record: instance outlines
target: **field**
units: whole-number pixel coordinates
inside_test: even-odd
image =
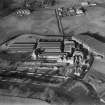
[[[20,16],[15,13],[17,12],[12,12],[11,14],[7,15],[4,17],[1,16],[0,19],[0,44],[1,44],[9,38],[20,35],[21,34],[26,34],[30,33],[40,35],[61,35],[61,33],[59,31],[55,13],[54,9],[60,7],[64,6],[65,7],[78,6],[78,3],[80,6],[80,1],[84,1],[82,0],[62,0],[58,0],[57,4],[53,7],[52,7],[48,10],[45,9],[37,11],[33,11],[30,15]],[[64,33],[71,36],[72,34],[76,36],[78,36],[78,34],[85,33],[85,32],[98,33],[104,40],[105,36],[105,7],[104,0],[93,0],[96,2],[100,3],[100,4],[94,7],[89,7],[88,6],[86,15],[78,16],[65,17],[61,19],[63,25]],[[95,60],[93,65],[90,71],[87,75],[85,79],[85,81],[90,83],[94,88],[97,92],[100,97],[105,98],[105,59],[103,60]],[[38,100],[28,99],[22,99],[14,97],[2,96],[0,94],[0,105],[42,105],[40,104],[46,105],[50,105],[47,103],[45,103]],[[97,50],[103,50],[104,56],[105,54],[105,39],[102,43],[102,46],[100,44],[96,43],[95,42],[93,46],[93,42],[91,41],[88,42],[91,43],[89,47],[92,47],[94,50],[94,47],[98,49]],[[73,104],[71,105],[85,105],[82,99],[82,103],[80,103],[77,101]],[[85,40],[89,40],[91,39],[87,39]],[[92,103],[93,104],[88,104],[90,105],[94,104]],[[0,14],[2,14],[1,11]],[[6,10],[5,13],[7,12]]]

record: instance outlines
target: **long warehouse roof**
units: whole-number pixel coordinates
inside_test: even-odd
[[[73,36],[74,41],[75,40],[77,40],[81,43],[85,45],[84,46],[88,47],[90,50],[99,54],[101,54],[105,56],[105,43],[104,43],[93,38],[87,35],[75,35],[77,36]]]

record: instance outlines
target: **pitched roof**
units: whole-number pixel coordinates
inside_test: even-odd
[[[105,56],[105,43],[104,43],[93,38],[87,35],[75,35],[77,36],[73,36],[73,39],[78,41],[84,45],[85,47],[89,48],[89,50],[102,55]]]

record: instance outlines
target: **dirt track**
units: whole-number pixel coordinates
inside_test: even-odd
[[[4,96],[0,96],[0,105],[51,105],[43,101],[36,99],[29,99],[25,98],[13,97]]]

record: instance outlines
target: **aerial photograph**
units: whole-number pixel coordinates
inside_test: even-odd
[[[0,0],[0,105],[105,105],[105,0]]]

